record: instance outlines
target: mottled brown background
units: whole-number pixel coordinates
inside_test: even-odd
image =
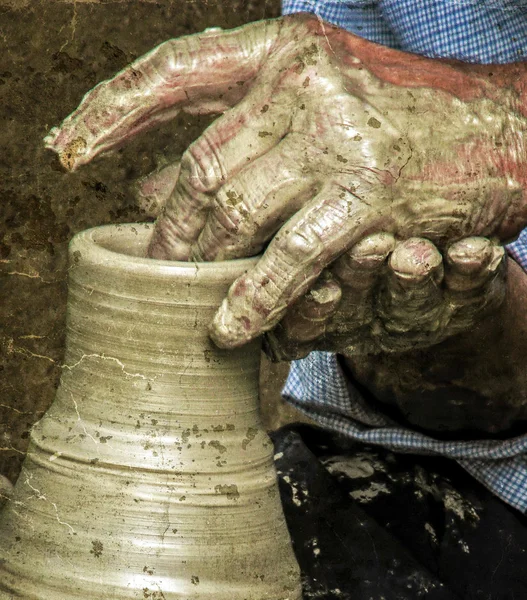
[[[279,0],[169,0],[101,1],[0,0],[0,257],[1,275],[0,298],[0,472],[15,481],[26,449],[29,429],[51,403],[59,380],[63,352],[66,299],[67,244],[71,237],[81,230],[100,224],[145,220],[146,215],[135,202],[132,183],[167,159],[176,158],[207,124],[208,119],[182,116],[163,128],[73,174],[64,172],[53,154],[43,149],[42,137],[76,107],[86,91],[162,41],[213,26],[231,28],[258,19],[279,16]],[[276,401],[286,365],[271,368],[265,363],[262,374],[263,405],[267,426],[274,427],[288,411]]]

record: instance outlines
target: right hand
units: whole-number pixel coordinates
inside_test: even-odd
[[[166,42],[87,94],[78,109],[47,137],[48,147],[58,152],[64,165],[71,169],[88,162],[99,153],[121,145],[140,132],[174,117],[179,110],[195,113],[223,113],[185,153],[163,215],[158,219],[150,251],[152,257],[182,260],[218,260],[257,254],[271,240],[258,264],[233,284],[212,325],[212,337],[220,347],[236,347],[273,328],[334,260],[372,234],[385,231],[403,239],[415,236],[427,237],[442,250],[449,244],[471,235],[497,236],[501,240],[514,238],[527,222],[527,204],[524,193],[527,162],[523,132],[526,128],[521,82],[527,80],[526,66],[479,67],[448,61],[432,60],[378,46],[304,13],[272,21],[253,23],[233,31],[210,32]]]
[[[504,249],[486,238],[477,237],[467,238],[451,245],[444,258],[429,240],[417,238],[396,242],[391,234],[382,233],[369,236],[340,258],[321,277],[312,290],[291,307],[279,325],[266,335],[266,351],[273,360],[290,360],[304,357],[313,350],[333,351],[348,357],[384,353],[402,353],[435,345],[452,336],[470,331],[484,318],[497,310],[504,300],[506,289],[506,259]]]

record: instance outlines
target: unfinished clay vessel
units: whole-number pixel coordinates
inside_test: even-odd
[[[30,448],[13,495],[0,517],[0,599],[34,600],[171,599],[192,600],[300,600],[299,574],[282,512],[272,459],[273,449],[258,417],[258,376],[260,348],[258,342],[234,351],[220,350],[209,341],[207,327],[232,281],[253,263],[251,259],[219,263],[178,263],[143,258],[152,229],[147,225],[98,227],[75,236],[70,248],[67,348],[61,383],[55,401],[42,420],[32,430]]]

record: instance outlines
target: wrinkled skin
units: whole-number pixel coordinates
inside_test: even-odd
[[[475,324],[498,310],[504,301],[506,289],[506,260],[503,248],[484,238],[466,238],[450,246],[445,261],[434,245],[427,239],[413,238],[398,243],[391,234],[382,233],[368,236],[336,261],[330,270],[326,271],[309,293],[294,304],[276,328],[266,335],[267,352],[276,360],[300,359],[315,349],[331,350],[346,356],[376,355],[384,353],[397,353],[434,346],[448,338],[471,330]]]
[[[269,357],[276,361],[302,358],[315,349],[330,350],[350,356],[402,351],[434,345],[453,335],[470,330],[481,319],[494,313],[504,301],[506,262],[504,249],[484,237],[470,237],[449,245],[445,264],[438,249],[426,238],[412,238],[398,242],[392,234],[383,233],[368,235],[326,269],[308,292],[292,305],[280,323],[265,336],[264,347]],[[178,163],[163,168],[140,181],[136,189],[138,203],[153,217],[157,217],[166,204],[181,168]]]
[[[235,347],[276,326],[291,305],[307,292],[327,266],[369,236],[383,232],[398,240],[419,236],[436,244],[440,251],[467,236],[494,236],[502,241],[514,238],[527,222],[527,203],[524,195],[525,159],[524,67],[483,67],[427,59],[378,46],[307,15],[296,15],[272,21],[259,22],[228,32],[209,32],[165,43],[86,95],[78,109],[47,137],[47,146],[57,152],[66,168],[75,169],[100,153],[123,144],[134,135],[172,118],[180,109],[190,113],[223,113],[183,155],[181,164],[143,184],[168,200],[158,220],[149,253],[154,258],[186,260],[216,260],[256,254],[271,240],[258,264],[233,284],[212,325],[212,337],[223,347]],[[391,312],[399,320],[401,308]]]
[[[527,351],[527,318],[524,311],[527,301],[527,278],[524,271],[513,260],[508,258],[505,300],[496,311],[478,320],[472,328],[465,333],[449,337],[439,344],[424,348],[373,355],[348,356],[344,360],[355,378],[366,386],[378,401],[396,408],[398,415],[405,421],[429,431],[459,431],[465,439],[481,432],[493,434],[515,428],[509,435],[524,432],[527,419],[527,370],[525,366]]]

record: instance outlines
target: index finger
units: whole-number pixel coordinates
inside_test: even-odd
[[[331,187],[320,192],[311,202],[292,217],[272,240],[257,264],[234,282],[211,324],[210,334],[214,342],[221,348],[234,348],[242,345],[274,327],[283,317],[288,307],[305,293],[316,280],[326,266],[365,236],[369,231],[383,230],[389,219],[380,211],[376,212],[370,204],[348,190],[344,194],[341,187]]]
[[[45,139],[46,147],[57,152],[64,167],[71,170],[90,161],[100,153],[119,146],[137,134],[172,119],[181,109],[191,113],[207,114],[224,111],[242,98],[248,86],[257,73],[262,62],[273,46],[282,25],[281,19],[256,22],[230,31],[215,30],[166,41],[135,61],[111,79],[102,82],[85,95],[77,109],[58,127],[53,128]]]

